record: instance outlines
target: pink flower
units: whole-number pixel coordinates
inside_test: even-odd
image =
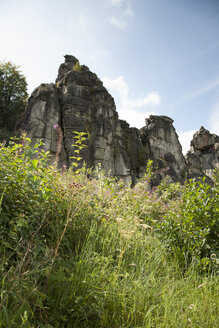
[[[59,125],[57,123],[53,125],[53,128],[57,130],[59,127]]]

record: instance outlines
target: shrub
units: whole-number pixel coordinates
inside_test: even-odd
[[[205,180],[197,182],[193,181],[189,181],[182,187],[170,185],[169,187],[165,186],[163,195],[166,200],[166,197],[173,200],[168,203],[168,208],[162,219],[157,226],[161,239],[165,241],[171,251],[172,256],[176,256],[182,265],[186,267],[194,260],[199,266],[206,267],[212,266],[216,268],[218,266],[219,246],[218,242],[219,220],[219,198],[218,177],[218,173],[215,172],[215,186],[212,187],[205,183]],[[175,196],[178,194],[177,199]]]

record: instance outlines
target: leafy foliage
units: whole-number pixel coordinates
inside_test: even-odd
[[[76,134],[74,149],[74,164],[69,170],[62,173],[56,168],[48,165],[49,154],[41,149],[41,143],[37,144],[32,149],[30,140],[24,136],[20,140],[12,139],[8,148],[2,143],[0,149],[0,271],[0,327],[42,327],[46,328],[69,327],[180,327],[216,327],[218,319],[217,249],[219,186],[218,172],[215,172],[215,184],[213,188],[202,182],[188,182],[185,186],[164,184],[155,190],[151,190],[150,185],[152,163],[149,162],[145,176],[133,189],[125,185],[124,181],[107,176],[99,165],[93,174],[95,178],[89,179],[90,173],[85,166],[80,166],[80,152],[84,147],[85,134]]]
[[[218,173],[215,171],[215,185],[212,189],[204,180],[199,182],[191,181],[187,182],[185,186],[176,186],[175,190],[176,194],[182,194],[177,198],[172,200],[169,204],[168,209],[164,215],[163,219],[157,225],[161,238],[166,241],[169,249],[173,256],[177,256],[181,264],[186,267],[194,260],[199,266],[202,265],[207,268],[210,263],[214,267],[218,267],[219,249],[219,242],[218,238],[219,226],[219,202]],[[170,198],[174,195],[173,191],[174,185],[171,185],[163,190],[163,194],[166,196],[168,192]]]
[[[0,65],[0,140],[7,139],[11,136],[17,122],[24,110],[27,100],[27,83],[25,78],[19,70],[19,68],[10,62],[1,62]]]
[[[74,134],[75,134],[74,139],[76,139],[74,144],[72,145],[74,152],[74,156],[73,156],[69,158],[73,159],[73,164],[71,165],[77,169],[78,169],[80,164],[82,160],[82,157],[80,157],[80,154],[83,149],[87,147],[84,143],[86,139],[87,133],[81,132],[79,132],[75,131]],[[76,170],[76,174],[80,172],[80,171]]]

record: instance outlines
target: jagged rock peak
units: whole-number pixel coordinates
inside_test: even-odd
[[[219,142],[219,138],[217,135],[213,134],[212,134],[206,129],[202,126],[201,127],[193,136],[193,138],[191,142],[191,152],[194,151],[208,149],[212,147],[213,147],[216,142]]]
[[[182,153],[182,148],[180,143],[178,139],[178,136],[173,125],[173,121],[170,117],[164,116],[150,115],[148,119],[146,119],[146,126],[141,129],[142,141],[146,146],[147,151],[150,155],[161,171],[168,167],[170,172],[169,172],[173,181],[182,181],[185,175],[187,168],[184,157]],[[164,176],[159,172],[160,178]]]
[[[152,124],[159,124],[159,122],[162,126],[162,122],[166,122],[170,124],[173,124],[174,120],[167,116],[161,115],[157,116],[159,115],[150,115],[149,118],[146,118],[145,121],[146,126],[148,126]]]
[[[74,64],[76,64],[78,61],[78,59],[72,55],[66,55],[64,56],[65,60],[65,63],[72,62]]]
[[[65,74],[70,71],[72,71],[77,62],[79,62],[77,58],[71,55],[66,55],[64,56],[65,60],[65,63],[61,64],[58,71],[58,76],[56,80],[56,83],[63,78],[64,74]]]
[[[208,130],[201,126],[201,128],[194,134],[191,142],[191,146],[189,151],[186,155],[186,159],[189,170],[189,177],[193,177],[205,175],[211,179],[212,177],[212,170],[219,167],[219,137],[215,134],[211,134]]]

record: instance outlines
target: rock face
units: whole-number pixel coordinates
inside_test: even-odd
[[[215,145],[216,136],[211,135],[201,138],[199,133],[193,140],[191,155],[187,155],[188,167],[182,153],[182,149],[173,125],[173,120],[165,116],[151,116],[146,121],[146,125],[140,131],[136,128],[130,128],[129,124],[119,119],[113,98],[104,87],[102,83],[95,74],[89,71],[88,67],[81,65],[75,57],[66,55],[65,62],[60,66],[55,84],[41,84],[31,95],[27,107],[23,126],[33,143],[41,139],[44,143],[44,149],[50,152],[52,162],[57,156],[57,144],[60,148],[58,154],[59,166],[65,165],[70,166],[72,161],[71,157],[75,156],[73,143],[75,143],[74,132],[83,132],[87,134],[86,148],[80,154],[84,161],[91,167],[95,167],[100,163],[106,173],[122,178],[135,184],[138,179],[144,175],[148,159],[152,159],[157,173],[153,183],[158,184],[163,177],[168,175],[170,181],[178,181],[182,182],[189,169],[201,169],[209,167],[203,164],[211,159],[206,159],[206,149]],[[202,153],[202,159],[195,153],[198,148]],[[59,131],[53,127],[58,124]]]
[[[191,178],[205,175],[211,179],[212,177],[212,170],[219,167],[219,136],[212,134],[202,126],[199,131],[195,133],[191,142],[191,147],[189,151],[186,155],[186,159],[189,171],[189,176]]]
[[[159,170],[157,178],[160,180],[166,171],[174,182],[178,181],[182,182],[185,176],[187,170],[187,166],[184,157],[182,153],[182,148],[179,142],[177,134],[173,125],[173,121],[171,118],[164,116],[157,116],[151,115],[146,121],[146,126],[141,129],[142,138],[142,142],[146,145],[146,150],[150,155],[150,156],[156,164]]]

